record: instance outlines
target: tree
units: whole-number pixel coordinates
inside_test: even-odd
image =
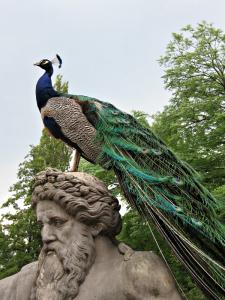
[[[2,218],[0,226],[0,238],[1,242],[0,261],[0,278],[3,278],[19,271],[22,266],[37,259],[40,249],[41,243],[40,230],[39,230],[33,210],[30,206],[30,202],[33,188],[34,178],[35,175],[47,167],[54,167],[62,170],[66,170],[71,154],[71,149],[62,142],[49,136],[46,130],[44,128],[39,144],[35,146],[31,146],[30,150],[23,163],[20,164],[17,175],[18,181],[10,189],[12,195],[3,205],[3,207],[13,207],[14,211],[8,213]],[[56,87],[63,92],[67,92],[68,88],[68,82],[62,83],[62,76],[58,76],[56,79]],[[22,202],[23,205],[18,205]],[[2,250],[7,249],[7,251]]]
[[[173,33],[173,37],[167,46],[165,55],[160,58],[159,62],[164,68],[164,77],[165,87],[173,93],[169,104],[162,113],[159,113],[154,116],[153,130],[183,159],[190,163],[193,167],[203,175],[203,179],[205,184],[212,189],[225,184],[225,62],[225,35],[220,29],[216,29],[210,24],[202,22],[195,28],[189,25],[185,27],[178,33]]]

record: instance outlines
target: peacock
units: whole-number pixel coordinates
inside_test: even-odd
[[[61,59],[58,54],[54,60],[44,59],[35,64],[45,71],[38,81],[36,87],[36,100],[44,125],[53,137],[64,142],[77,151],[76,162],[77,168],[80,156],[92,163],[101,165],[106,170],[113,169],[117,177],[122,190],[129,203],[138,211],[145,221],[153,221],[159,231],[171,247],[177,257],[181,261],[197,283],[210,299],[225,299],[225,226],[218,218],[217,213],[221,208],[218,202],[206,188],[200,183],[197,172],[185,162],[178,159],[174,153],[166,146],[164,142],[151,131],[142,126],[134,117],[118,109],[111,104],[88,96],[66,94],[58,92],[53,88],[51,78],[53,71],[53,64],[58,63],[60,68],[62,63]]]

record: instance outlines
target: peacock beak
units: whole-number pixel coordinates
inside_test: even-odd
[[[40,62],[36,62],[38,63],[34,63],[34,66],[40,66]]]

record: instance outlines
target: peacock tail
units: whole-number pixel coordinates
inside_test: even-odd
[[[172,151],[152,132],[141,125],[130,115],[122,112],[110,104],[98,101],[98,100],[82,96],[76,96],[76,100],[81,102],[86,116],[96,129],[96,140],[103,145],[97,162],[106,169],[113,168],[125,195],[132,206],[136,208],[146,221],[153,220],[156,226],[172,248],[179,260],[183,263],[199,285],[212,299],[222,299],[225,295],[225,226],[219,220],[217,214],[221,208],[219,203],[199,181],[199,176],[188,164],[178,159]]]

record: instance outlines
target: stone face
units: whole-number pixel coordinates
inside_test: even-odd
[[[26,266],[18,273],[0,281],[0,300],[7,300],[102,300],[130,300],[165,299],[172,300],[181,299],[175,285],[173,278],[165,265],[159,257],[151,252],[136,252],[126,245],[115,241],[115,235],[121,230],[121,218],[119,214],[120,206],[117,199],[112,196],[102,182],[88,174],[80,173],[63,173],[57,170],[48,169],[37,176],[33,197],[33,205],[36,211],[38,221],[42,227],[41,233],[43,245],[38,262]]]

